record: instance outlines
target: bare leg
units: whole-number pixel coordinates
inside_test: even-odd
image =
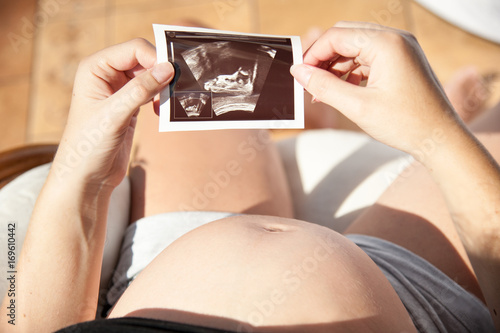
[[[465,67],[455,73],[449,83],[444,86],[445,90],[448,97],[455,109],[461,116],[464,121],[468,123],[477,117],[484,109],[485,103],[491,94],[488,80],[484,79],[478,71],[473,67]]]
[[[466,289],[480,298],[484,299],[463,246],[459,238],[441,193],[429,174],[420,164],[415,163],[403,172],[374,205],[365,211],[345,232],[363,234],[374,236],[393,242],[404,247],[426,259]],[[500,104],[493,109],[479,116],[470,126],[478,138],[490,152],[496,160],[500,160]]]
[[[188,210],[207,211],[221,211],[269,215],[285,217],[292,217],[292,204],[282,165],[277,152],[267,132],[262,130],[237,130],[158,133],[158,119],[151,111],[141,113],[136,134],[136,147],[131,165],[130,174],[132,189],[131,223],[142,217],[165,212]]]

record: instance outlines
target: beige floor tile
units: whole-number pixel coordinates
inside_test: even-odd
[[[310,0],[306,1],[300,0],[259,0],[260,25],[262,33],[303,35],[310,27],[318,27],[326,30],[338,21],[344,20],[351,21],[368,21],[400,28],[406,28],[404,12],[404,2],[392,0],[353,0],[349,1],[339,0]]]
[[[28,0],[24,1],[4,1],[0,2],[0,36],[3,36],[0,40],[0,81],[7,80],[12,80],[14,76],[25,75],[29,75],[30,71],[32,56],[33,32],[32,23],[33,25],[33,15],[35,11],[36,0]]]
[[[1,151],[25,144],[25,136],[29,95],[29,88],[30,84],[28,78],[9,83],[0,85],[0,102],[2,106],[0,109],[0,131],[1,135],[0,140],[0,151]]]
[[[237,5],[230,5],[226,2],[224,7],[217,7],[217,1],[200,1],[183,3],[176,6],[166,5],[160,5],[154,2],[149,6],[133,6],[133,1],[117,1],[112,20],[113,33],[113,43],[122,42],[137,37],[142,37],[147,39],[154,43],[154,37],[152,28],[152,24],[156,23],[161,24],[178,24],[184,20],[196,21],[207,27],[236,31],[251,32],[256,28],[254,24],[256,14],[255,7],[252,1],[238,1]]]
[[[196,13],[199,20],[206,21],[205,14],[215,10],[220,20],[224,20],[224,16],[229,15],[233,15],[238,12],[238,8],[242,7],[251,6],[258,9],[257,1],[253,0],[167,0],[111,0],[115,11],[120,13],[127,12],[147,12],[155,9],[164,10],[170,10],[187,9],[187,12],[184,10],[183,17],[188,16],[193,17]],[[192,12],[194,13],[189,12],[189,8],[198,7],[200,6],[208,11],[204,13]],[[210,14],[209,17],[211,19]]]
[[[1,1],[0,6],[0,35],[4,37],[0,39],[0,151],[25,144],[26,127],[29,101],[30,78],[33,44],[33,36],[32,22],[36,4],[36,0],[27,0],[25,1]]]
[[[66,20],[88,18],[106,15],[106,10],[111,4],[111,0],[38,0],[38,17],[45,22],[45,25],[51,22],[61,20],[68,21]]]
[[[143,37],[153,42],[152,23],[175,24],[183,20],[195,20],[204,25],[220,29],[249,32],[302,35],[311,27],[316,26],[325,29],[340,20],[370,21],[412,31],[419,40],[439,78],[445,83],[455,70],[463,66],[473,64],[485,73],[500,72],[500,46],[472,36],[445,22],[409,0],[307,0],[98,0],[39,0],[38,15],[33,16],[36,0],[4,1],[0,4],[0,33],[6,37],[10,31],[22,37],[23,29],[28,32],[35,26],[38,30],[36,40],[26,38],[16,51],[11,41],[5,38],[0,41],[0,111],[3,120],[1,147],[21,143],[25,134],[29,142],[57,141],[62,133],[70,102],[72,85],[77,65],[83,57],[106,46],[138,37]],[[495,99],[500,97],[500,84],[495,84],[492,89]],[[19,116],[13,117],[9,111],[15,107]],[[342,121],[342,126],[348,128],[350,124]],[[29,118],[25,120],[29,104]]]
[[[147,11],[153,9],[159,9],[157,8],[168,9],[178,7],[182,7],[191,6],[199,4],[203,4],[212,3],[216,1],[210,0],[111,0],[113,7],[118,11]]]
[[[33,75],[30,114],[28,125],[28,138],[29,142],[52,141],[58,141],[62,133],[70,106],[72,87],[77,67],[82,58],[105,47],[106,43],[106,18],[102,15],[101,17],[52,22],[40,29],[35,47],[36,56],[33,65]]]

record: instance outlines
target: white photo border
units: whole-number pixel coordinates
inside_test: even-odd
[[[209,130],[230,129],[304,129],[304,93],[303,88],[294,78],[294,119],[251,120],[242,120],[202,121],[170,122],[170,87],[165,88],[160,94],[160,105],[159,132],[176,131]],[[227,34],[232,35],[251,36],[265,38],[283,38],[290,39],[292,46],[293,65],[302,63],[302,50],[300,37],[296,36],[271,35],[247,33],[219,30],[169,25],[153,24],[157,54],[157,63],[168,62],[168,52],[167,47],[166,32],[172,31],[177,32],[197,32],[208,33],[222,36]]]

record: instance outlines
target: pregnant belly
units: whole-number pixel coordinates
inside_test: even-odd
[[[111,312],[110,317],[135,316],[167,320],[238,331],[266,331],[271,326],[287,327],[286,331],[300,331],[317,332],[348,327],[354,331],[371,327],[388,332],[398,327],[409,332],[409,317],[393,289],[375,264],[356,246],[340,234],[316,225],[296,220],[259,216],[234,216],[204,225],[181,237],[167,248],[149,265],[145,268],[124,293]]]

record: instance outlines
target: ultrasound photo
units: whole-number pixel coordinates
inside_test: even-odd
[[[254,112],[256,104],[277,50],[264,45],[247,44],[227,41],[228,42],[216,42],[204,44],[181,53],[183,59],[200,85],[207,91],[213,92],[212,106],[216,116],[233,111],[241,111]]]
[[[299,37],[293,36],[277,36],[250,34],[244,34],[206,29],[159,25],[154,26],[158,57],[158,62],[170,61],[177,72],[173,81],[160,95],[160,131],[198,130],[244,128],[303,128],[303,90],[290,74],[289,69],[292,64],[301,62],[302,54]]]

